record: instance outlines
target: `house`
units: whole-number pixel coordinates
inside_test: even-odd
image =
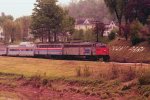
[[[0,25],[0,40],[4,40],[5,36],[4,35],[3,29]]]
[[[112,30],[117,29],[118,29],[118,27],[113,20],[112,22],[111,20],[110,24],[105,24],[105,28],[106,28],[104,32],[103,36],[107,36],[106,37],[110,34]]]
[[[95,26],[95,20],[94,19],[90,19],[86,18],[88,19],[76,19],[75,28],[77,30],[81,30],[81,28],[84,32],[85,31],[89,29],[93,29]],[[105,26],[105,30],[103,36],[107,37],[111,32],[112,30],[117,29],[118,29],[118,26],[114,23],[116,22],[112,21],[109,23],[108,21],[108,25],[107,23],[106,25],[104,21]]]
[[[76,31],[77,30],[81,30],[85,31],[89,29],[91,29],[95,27],[95,24],[93,19],[76,19],[75,26]]]

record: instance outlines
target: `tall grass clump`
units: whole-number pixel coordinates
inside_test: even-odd
[[[119,69],[117,66],[113,65],[108,72],[109,73],[108,78],[110,79],[114,79],[119,77],[120,70]]]
[[[136,70],[135,68],[130,67],[129,66],[126,70],[122,71],[122,76],[121,74],[120,80],[126,82],[126,81],[130,81],[136,78],[137,77]]]
[[[92,72],[88,66],[85,66],[83,69],[83,76],[85,77],[89,77],[92,73]]]
[[[75,73],[76,71],[76,76],[79,77],[80,77],[82,72],[80,71],[82,70],[81,67],[76,68],[76,69]]]
[[[106,71],[105,75],[102,76],[106,76],[104,77],[110,80],[117,79],[118,79],[123,82],[130,81],[136,78],[137,76],[137,72],[135,68],[130,67],[122,68],[121,66],[117,66],[113,64],[112,67],[110,67],[108,71]]]
[[[80,67],[78,67],[75,71],[77,77],[87,77],[91,76],[93,71],[89,68],[91,67],[86,66],[82,68]]]
[[[143,75],[142,75],[138,78],[140,85],[150,85],[150,71],[146,71],[148,72],[143,73]]]

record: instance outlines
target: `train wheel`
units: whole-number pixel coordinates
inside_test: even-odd
[[[105,62],[109,62],[110,60],[110,56],[103,56],[103,61]]]

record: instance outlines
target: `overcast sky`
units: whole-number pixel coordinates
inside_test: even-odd
[[[15,17],[15,18],[26,15],[31,15],[32,13],[32,9],[34,8],[33,4],[34,4],[36,0],[0,0],[0,13],[3,12],[6,14],[9,14]],[[62,4],[66,4],[71,0],[57,0]]]

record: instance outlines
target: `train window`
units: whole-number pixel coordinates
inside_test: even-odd
[[[107,47],[105,45],[101,45],[103,46],[99,46],[102,47]]]
[[[9,51],[19,51],[19,49],[9,49]]]
[[[26,49],[26,51],[32,51],[32,49]]]

